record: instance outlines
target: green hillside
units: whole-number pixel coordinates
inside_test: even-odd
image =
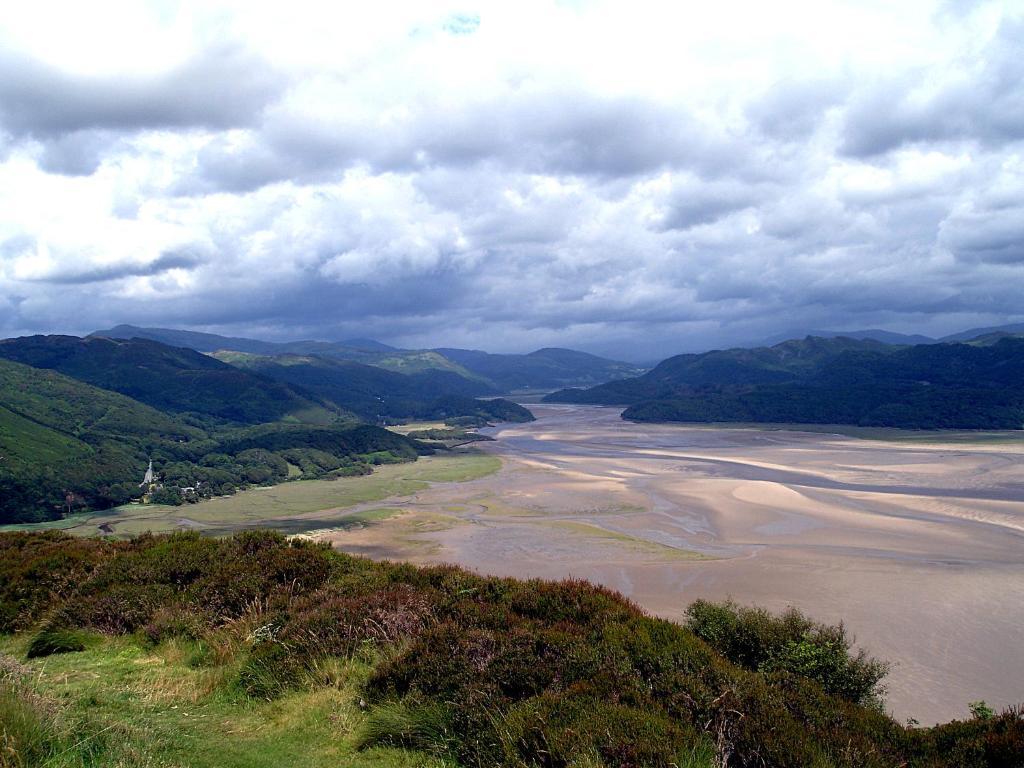
[[[338,342],[315,341],[273,342],[164,328],[144,328],[128,325],[120,325],[113,328],[94,332],[91,337],[129,340],[135,338],[151,340],[170,345],[185,347],[202,352],[234,351],[262,355],[313,355],[318,357],[359,362],[399,373],[411,374],[432,371],[447,372],[479,384],[485,384],[479,376],[440,354],[429,350],[400,350],[370,339],[355,339]]]
[[[564,390],[548,396],[547,401],[629,405],[623,417],[639,421],[714,421],[828,423],[909,428],[1000,429],[1024,429],[1024,338],[1001,337],[974,344],[933,344],[904,347],[885,346],[877,342],[809,337],[801,341],[789,341],[770,348],[727,350],[669,358],[643,376],[583,390]]]
[[[436,351],[489,381],[502,391],[548,389],[571,386],[590,386],[612,380],[636,376],[644,370],[636,366],[568,349],[546,348],[527,354],[493,354],[481,351],[450,348],[443,348]]]
[[[194,502],[250,485],[282,482],[292,475],[290,467],[301,467],[303,479],[368,473],[375,463],[412,460],[425,449],[414,441],[375,426],[340,423],[326,426],[283,422],[244,427],[208,424],[200,428],[119,394],[107,391],[55,372],[0,359],[0,524],[53,520],[65,512],[105,509],[138,498],[146,491],[139,485],[149,461],[153,460],[161,485],[153,499],[166,503]]]
[[[406,375],[355,362],[308,355],[285,355],[263,356],[234,352],[219,352],[214,355],[219,359],[269,378],[296,385],[357,414],[368,421],[399,421],[460,418],[495,419],[506,421],[530,421],[533,417],[526,409],[506,401],[477,401],[474,396],[494,392],[489,386],[446,371],[430,370]]]
[[[854,647],[844,627],[818,624],[792,608],[780,616],[728,603],[695,602],[680,623],[652,617],[614,592],[575,579],[558,582],[488,578],[450,566],[424,568],[345,556],[329,548],[258,530],[219,539],[183,533],[116,543],[56,534],[0,534],[0,710],[6,766],[187,766],[203,768],[292,766],[566,768],[1019,768],[1024,750],[1024,710],[991,711],[983,702],[962,703],[965,719],[926,729],[900,723],[885,714],[883,681],[889,666]]]
[[[126,501],[136,492],[151,451],[163,445],[177,446],[206,434],[150,407],[113,392],[106,391],[50,371],[0,360],[0,475],[0,522],[52,519],[65,504],[68,491],[73,495],[72,508],[115,505]]]
[[[354,339],[338,342],[314,341],[272,342],[167,328],[145,328],[128,325],[120,325],[113,328],[94,332],[91,337],[118,339],[146,339],[173,346],[187,347],[204,353],[237,352],[266,356],[296,355],[350,361],[408,375],[433,373],[447,375],[449,384],[446,394],[484,394],[488,391],[499,392],[527,389],[549,389],[571,386],[590,386],[611,380],[635,376],[643,372],[640,367],[568,349],[546,348],[527,354],[494,354],[473,350],[446,348],[427,350],[398,349],[369,339]],[[465,380],[481,390],[467,391]],[[458,385],[455,376],[465,381]]]
[[[0,341],[0,357],[44,369],[51,369],[96,386],[117,392],[162,410],[180,413],[191,412],[244,423],[259,423],[286,418],[317,423],[329,423],[339,415],[332,405],[295,388],[236,368],[190,349],[174,347],[143,339],[123,340],[61,336],[33,336]]]

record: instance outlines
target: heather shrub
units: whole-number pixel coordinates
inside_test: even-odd
[[[762,609],[742,607],[731,601],[716,603],[698,600],[687,609],[686,626],[727,659],[748,669],[761,672],[786,671],[817,681],[828,692],[858,704],[877,705],[884,691],[880,683],[890,669],[888,664],[869,657],[862,649],[854,653],[851,649],[852,642],[842,624],[833,626],[816,623],[793,608],[776,617]]]
[[[976,717],[963,721],[954,721],[915,733],[918,754],[931,756],[940,755],[947,760],[945,764],[962,768],[1022,768],[1024,764],[1024,707],[1010,707],[998,714],[984,718]],[[943,763],[929,763],[922,760],[922,765],[942,765]]]
[[[64,533],[50,531],[37,533],[11,533],[0,536],[0,632],[10,632],[25,629],[39,620],[45,612],[68,597],[88,576],[112,547],[104,541],[74,538]]]
[[[551,582],[486,578],[452,566],[424,568],[359,559],[267,532],[254,531],[223,539],[202,538],[194,533],[85,544],[62,535],[0,535],[0,618],[8,628],[40,627],[30,645],[33,656],[85,648],[92,630],[112,634],[136,633],[156,644],[185,637],[191,665],[219,664],[249,697],[269,700],[296,688],[328,685],[339,660],[354,656],[374,667],[360,693],[371,702],[362,743],[423,749],[462,765],[601,767],[676,765],[682,768],[889,768],[970,768],[1022,766],[1024,717],[1019,709],[926,729],[907,729],[875,706],[886,666],[853,649],[843,628],[817,624],[794,610],[778,616],[729,603],[695,602],[684,625],[649,617],[618,594],[574,580]],[[7,698],[4,712],[31,732],[25,701]]]
[[[200,639],[211,622],[209,616],[201,612],[198,606],[185,604],[178,602],[157,608],[143,628],[143,633],[149,642],[157,644],[167,639],[175,638]]]

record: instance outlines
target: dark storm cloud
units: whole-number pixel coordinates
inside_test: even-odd
[[[972,212],[952,217],[945,222],[941,234],[941,240],[958,258],[967,262],[991,262],[1013,264],[1024,264],[1024,207],[994,211]]]
[[[819,126],[828,109],[844,102],[852,86],[848,79],[796,79],[791,77],[773,84],[763,95],[752,101],[746,110],[746,116],[760,132],[766,136],[785,142],[801,141],[811,136]]]
[[[99,167],[108,151],[117,143],[117,139],[110,131],[96,130],[81,130],[48,139],[42,144],[42,151],[38,159],[39,167],[48,172],[72,176],[89,176]]]
[[[195,252],[173,252],[163,254],[151,262],[143,264],[120,263],[107,266],[97,266],[75,271],[58,271],[44,277],[34,278],[32,282],[41,282],[60,285],[81,285],[119,280],[130,277],[154,277],[174,269],[192,269],[201,265],[207,260]]]
[[[828,28],[819,49],[751,38],[754,54],[725,47],[702,60],[699,46],[666,47],[654,67],[639,41],[621,39],[630,56],[613,48],[534,51],[517,30],[492,57],[494,23],[484,14],[417,24],[349,56],[331,40],[307,61],[302,36],[271,67],[239,49],[210,49],[163,76],[92,78],[58,71],[26,57],[0,60],[0,160],[0,251],[0,328],[85,332],[119,322],[200,327],[236,335],[330,338],[368,336],[429,346],[451,344],[506,350],[552,345],[582,346],[645,361],[695,347],[748,341],[793,328],[880,327],[934,333],[1019,317],[1024,263],[1024,159],[1021,22],[1007,13],[995,36],[980,14],[959,4],[938,14],[941,28],[874,55]]]
[[[668,230],[676,229],[683,230],[699,225],[712,223],[730,214],[744,209],[754,204],[758,197],[754,186],[734,183],[710,183],[696,182],[681,186],[674,191],[663,220],[663,227]]]
[[[93,130],[129,131],[158,128],[202,128],[219,129],[250,124],[256,120],[264,107],[281,92],[284,81],[262,61],[236,47],[209,48],[171,71],[156,75],[85,76],[63,71],[27,56],[6,53],[0,56],[0,124],[15,137],[29,136],[42,140]]]
[[[927,69],[900,76],[866,89],[854,98],[847,109],[842,149],[853,156],[873,156],[911,143],[945,141],[974,141],[995,145],[1024,139],[1024,79],[1021,75],[1021,58],[1024,53],[1024,20],[1004,20],[997,34],[976,60],[965,61],[945,83],[933,84],[934,74]]]
[[[329,122],[310,120],[286,111],[271,110],[264,124],[241,139],[213,139],[198,155],[195,175],[182,181],[176,190],[187,195],[215,191],[248,191],[283,180],[307,184],[325,180],[354,165],[364,164],[379,172],[406,172],[435,167],[464,167],[486,162],[506,170],[609,178],[628,177],[674,167],[686,167],[714,175],[741,164],[749,153],[743,141],[713,129],[682,107],[666,107],[640,98],[609,98],[582,93],[548,92],[536,94],[511,93],[491,100],[475,100],[454,109],[430,101],[414,105],[407,117],[382,126],[375,118]]]

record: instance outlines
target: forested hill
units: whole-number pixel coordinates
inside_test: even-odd
[[[588,390],[564,390],[548,396],[547,401],[629,405],[623,417],[640,421],[700,421],[829,423],[910,428],[1024,429],[1024,338],[1005,337],[984,343],[889,346],[874,341],[809,337],[768,348],[726,350],[668,358],[642,377],[605,384]]]
[[[575,350],[556,348],[545,348],[526,354],[493,354],[481,351],[451,348],[442,348],[434,350],[487,380],[503,391],[531,389],[550,389],[554,387],[577,386],[588,386],[599,383],[638,375],[643,369],[631,364],[608,359]]]
[[[451,372],[432,370],[406,375],[356,362],[309,355],[259,355],[228,351],[213,353],[217,359],[235,366],[276,380],[293,384],[371,420],[380,417],[417,417],[424,403],[446,395],[474,396],[496,394],[494,389],[480,381],[466,379]]]
[[[445,372],[489,387],[480,377],[436,352],[428,350],[403,350],[369,339],[353,339],[337,342],[306,340],[286,342],[269,342],[261,340],[166,328],[144,328],[131,325],[120,325],[113,328],[94,332],[90,337],[120,339],[146,339],[174,346],[186,347],[204,353],[227,351],[270,356],[290,355],[313,356],[329,359],[354,361],[402,374],[436,371]]]
[[[258,423],[288,418],[318,423],[328,423],[340,416],[337,408],[321,399],[286,384],[244,371],[190,349],[175,347],[144,339],[119,340],[51,335],[0,340],[0,357],[39,368],[54,370],[95,386],[120,393],[157,408],[178,413],[191,412],[244,423]]]
[[[452,394],[480,394],[527,389],[544,390],[569,386],[589,386],[642,373],[643,369],[633,365],[569,349],[545,348],[526,354],[493,354],[481,351],[455,348],[421,349],[400,349],[369,339],[350,339],[338,342],[312,341],[273,342],[168,328],[145,328],[129,325],[120,325],[109,329],[93,332],[92,337],[123,339],[140,338],[207,353],[232,352],[278,357],[288,355],[350,361],[403,374],[445,374],[448,378],[447,391]],[[455,376],[470,384],[456,382]]]
[[[372,463],[415,459],[426,448],[415,441],[374,426],[346,423],[324,426],[279,422],[250,427],[194,426],[172,413],[165,413],[117,393],[101,389],[55,372],[0,359],[0,524],[58,519],[63,512],[108,508],[140,497],[146,490],[139,485],[149,461],[153,461],[163,485],[156,502],[176,504],[228,493],[249,485],[279,482],[293,476],[297,468],[305,478],[369,473]],[[184,495],[181,488],[195,489]]]

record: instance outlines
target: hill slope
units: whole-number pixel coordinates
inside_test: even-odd
[[[638,375],[643,370],[637,366],[567,349],[548,348],[521,355],[492,354],[480,351],[451,348],[427,350],[409,350],[397,349],[370,339],[355,339],[339,342],[311,341],[273,342],[164,328],[144,328],[128,325],[120,325],[113,328],[94,332],[91,336],[122,339],[141,338],[204,352],[232,351],[271,356],[292,354],[353,361],[399,373],[412,374],[431,372],[445,372],[500,392],[522,389],[548,389],[570,386],[589,386],[614,379]],[[471,394],[451,388],[449,394]]]
[[[161,412],[116,393],[100,389],[59,374],[0,359],[0,522],[52,519],[64,505],[67,491],[75,495],[74,506],[108,506],[126,501],[137,488],[150,453],[158,447],[204,436],[202,432],[190,427]]]
[[[153,460],[160,486],[156,500],[167,503],[195,502],[253,484],[270,484],[290,478],[298,467],[303,479],[369,473],[373,463],[412,460],[426,448],[414,441],[375,426],[343,424],[325,426],[282,422],[246,427],[207,423],[200,429],[172,413],[165,413],[127,397],[51,371],[0,359],[0,524],[58,519],[69,507],[74,512],[109,508],[137,498],[151,489],[139,487],[149,460]]]
[[[330,342],[309,340],[290,342],[272,342],[176,329],[156,328],[145,328],[129,325],[120,325],[113,328],[94,332],[89,337],[120,339],[146,339],[174,346],[180,346],[202,352],[233,351],[263,355],[308,355],[360,362],[399,373],[415,373],[436,370],[459,375],[467,379],[477,381],[479,377],[440,354],[427,350],[401,350],[371,339],[355,339],[339,342]]]
[[[732,421],[854,424],[911,428],[1024,429],[1024,339],[1002,338],[989,345],[943,344],[891,347],[875,342],[810,337],[769,348],[728,350],[668,358],[642,377],[583,390],[566,390],[549,396],[548,401],[630,405],[623,417],[640,421]]]
[[[436,351],[491,382],[502,391],[530,389],[546,389],[571,386],[589,386],[603,382],[637,375],[643,370],[635,365],[610,360],[586,353],[561,348],[547,348],[526,354],[493,354],[481,351],[452,348],[441,348]]]
[[[481,382],[468,380],[451,372],[432,370],[406,375],[354,362],[308,355],[287,355],[261,356],[230,352],[219,352],[214,356],[224,361],[273,379],[297,385],[345,408],[370,421],[473,417],[527,422],[533,417],[526,409],[506,401],[502,412],[506,418],[500,418],[495,401],[477,401],[472,396],[493,393],[492,389]]]
[[[117,392],[160,409],[175,412],[192,412],[245,423],[261,423],[285,418],[327,424],[339,415],[334,406],[294,387],[243,371],[190,349],[175,347],[144,339],[116,340],[95,337],[83,338],[68,336],[32,336],[0,341],[0,357],[44,369],[51,369],[99,387]]]
[[[780,617],[730,604],[693,603],[683,624],[651,617],[614,592],[579,581],[547,582],[483,577],[454,567],[425,568],[361,559],[261,530],[221,540],[187,534],[115,543],[49,534],[0,534],[0,633],[20,633],[0,640],[28,663],[0,656],[0,705],[10,714],[6,753],[32,748],[43,758],[62,757],[79,765],[301,766],[471,766],[767,768],[1018,768],[1024,745],[1024,717],[1019,709],[996,714],[979,705],[973,719],[927,728],[911,728],[884,714],[878,686],[888,666],[857,650],[842,627],[818,624],[792,609]]]

